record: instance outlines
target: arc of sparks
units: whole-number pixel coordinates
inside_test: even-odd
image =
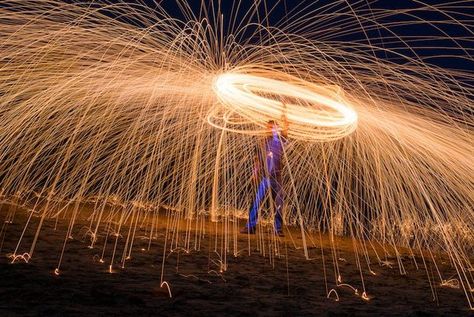
[[[239,123],[254,123],[258,125],[264,124],[267,120],[279,118],[284,111],[292,127],[290,136],[297,139],[316,141],[326,141],[339,139],[351,133],[356,129],[358,118],[357,114],[350,103],[343,95],[342,91],[339,87],[319,85],[289,77],[282,80],[272,78],[279,77],[278,72],[267,72],[267,77],[233,72],[217,75],[213,88],[220,102],[230,111],[238,113],[244,120]]]

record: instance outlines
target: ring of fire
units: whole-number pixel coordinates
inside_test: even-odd
[[[221,74],[216,77],[213,88],[218,100],[218,105],[208,114],[208,122],[213,126],[230,131],[256,135],[264,132],[263,128],[268,120],[280,120],[285,113],[290,126],[289,137],[296,139],[310,141],[329,141],[344,138],[356,129],[358,116],[352,105],[344,96],[342,89],[337,86],[316,84],[301,80],[294,77],[276,72],[267,72],[256,75],[233,72]],[[248,128],[253,125],[262,128],[258,130]]]

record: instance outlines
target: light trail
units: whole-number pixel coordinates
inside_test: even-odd
[[[339,139],[354,131],[357,124],[357,115],[349,101],[344,99],[342,91],[339,87],[331,87],[313,84],[274,72],[267,72],[258,76],[233,72],[218,75],[214,83],[214,89],[220,101],[227,109],[240,115],[243,119],[239,124],[255,124],[263,127],[268,120],[280,120],[282,115],[285,114],[291,126],[289,137],[301,140],[325,142]],[[270,79],[279,77],[283,80]],[[227,124],[223,128],[230,129]]]
[[[371,294],[365,287],[365,275],[382,277],[383,273],[371,267],[388,263],[403,274],[408,273],[404,253],[426,272],[432,289],[455,277],[470,306],[474,310],[474,183],[474,104],[473,71],[433,66],[438,59],[454,59],[460,65],[473,64],[474,23],[466,9],[473,1],[444,1],[431,6],[415,0],[404,10],[373,9],[366,1],[333,0],[322,6],[320,1],[309,1],[287,17],[278,28],[267,25],[271,1],[255,1],[242,13],[236,3],[231,14],[224,15],[215,2],[202,0],[198,11],[191,10],[191,1],[178,0],[184,17],[180,20],[168,14],[161,1],[153,7],[120,1],[1,0],[0,15],[0,203],[6,206],[7,216],[0,230],[0,240],[9,234],[8,228],[18,223],[20,209],[27,217],[10,253],[12,261],[30,261],[42,237],[44,224],[66,222],[67,228],[55,272],[61,273],[70,237],[80,231],[90,241],[89,248],[100,248],[99,259],[114,270],[122,249],[122,268],[130,257],[138,230],[143,229],[151,247],[159,229],[166,228],[162,271],[174,250],[199,251],[202,239],[209,239],[214,246],[209,253],[212,272],[226,271],[228,254],[239,254],[238,220],[246,216],[255,190],[253,180],[255,150],[265,134],[264,127],[268,119],[279,120],[286,104],[290,125],[283,163],[282,186],[285,193],[284,222],[287,226],[301,225],[304,232],[327,234],[331,260],[313,273],[324,275],[328,294],[344,280],[344,268],[339,265],[337,235],[352,238],[360,277],[350,284],[368,299]],[[259,234],[261,245],[248,247],[276,258],[281,246],[272,235],[270,250]],[[322,242],[308,238],[301,248],[328,250]],[[436,268],[440,260],[450,264],[450,275]],[[270,210],[259,233],[266,232],[265,221],[272,222]],[[221,221],[223,230],[218,233],[216,224],[208,220]],[[421,25],[433,34],[417,34]],[[400,31],[407,28],[413,31],[410,37]],[[434,51],[446,54],[433,56],[425,52]],[[78,227],[85,218],[88,226]]]

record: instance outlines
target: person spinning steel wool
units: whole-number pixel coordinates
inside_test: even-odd
[[[255,234],[258,220],[258,212],[269,188],[271,192],[271,203],[275,214],[274,221],[274,226],[275,234],[279,236],[284,236],[282,227],[283,221],[282,217],[283,197],[283,193],[281,183],[281,176],[282,166],[281,162],[288,131],[288,121],[286,115],[286,105],[283,104],[284,111],[282,116],[283,126],[282,130],[275,120],[269,120],[267,123],[268,132],[269,134],[265,141],[264,147],[260,153],[265,154],[265,157],[257,157],[254,172],[254,176],[259,182],[255,198],[249,212],[249,218],[247,223],[240,233],[249,234]]]

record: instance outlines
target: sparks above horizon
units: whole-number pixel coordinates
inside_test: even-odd
[[[306,1],[298,1],[298,10],[290,10],[280,25],[269,25],[272,10],[269,1],[250,1],[247,7],[231,2],[230,14],[222,13],[221,1],[201,0],[197,9],[188,0],[175,0],[183,14],[175,16],[164,7],[166,1],[154,1],[153,6],[122,1],[1,0],[0,15],[0,203],[10,206],[0,232],[0,241],[18,221],[17,213],[24,213],[26,220],[12,250],[4,250],[14,263],[34,259],[47,223],[65,222],[67,227],[54,272],[60,276],[64,266],[74,265],[66,260],[70,237],[79,234],[91,249],[100,248],[99,263],[107,263],[110,272],[129,263],[136,239],[147,239],[152,250],[154,239],[164,238],[161,284],[165,283],[167,261],[184,249],[187,255],[200,251],[201,239],[209,239],[209,271],[226,272],[230,258],[257,249],[270,260],[282,255],[283,245],[274,235],[267,236],[265,222],[272,223],[273,211],[261,212],[258,245],[250,245],[244,253],[239,247],[237,225],[245,218],[255,192],[254,157],[264,139],[266,122],[287,116],[289,137],[282,154],[283,224],[299,229],[301,249],[308,260],[316,249],[325,261],[314,273],[322,276],[328,298],[350,283],[360,300],[371,298],[366,276],[381,278],[383,264],[392,257],[401,276],[408,273],[407,261],[426,271],[431,293],[437,299],[437,287],[445,287],[454,278],[470,308],[474,310],[474,198],[473,194],[474,130],[474,72],[467,69],[452,69],[435,65],[438,59],[456,60],[461,66],[474,62],[474,22],[465,12],[469,2],[464,0],[430,4],[412,0],[406,9],[392,10],[371,7],[378,1]],[[350,237],[358,263],[340,266],[337,236]],[[345,281],[345,269],[360,271],[359,280]],[[330,248],[324,247],[312,233],[328,235]],[[214,222],[223,222],[222,232],[208,232]],[[438,270],[437,261],[449,262],[449,271]],[[164,226],[167,231],[163,238],[155,233]]]

